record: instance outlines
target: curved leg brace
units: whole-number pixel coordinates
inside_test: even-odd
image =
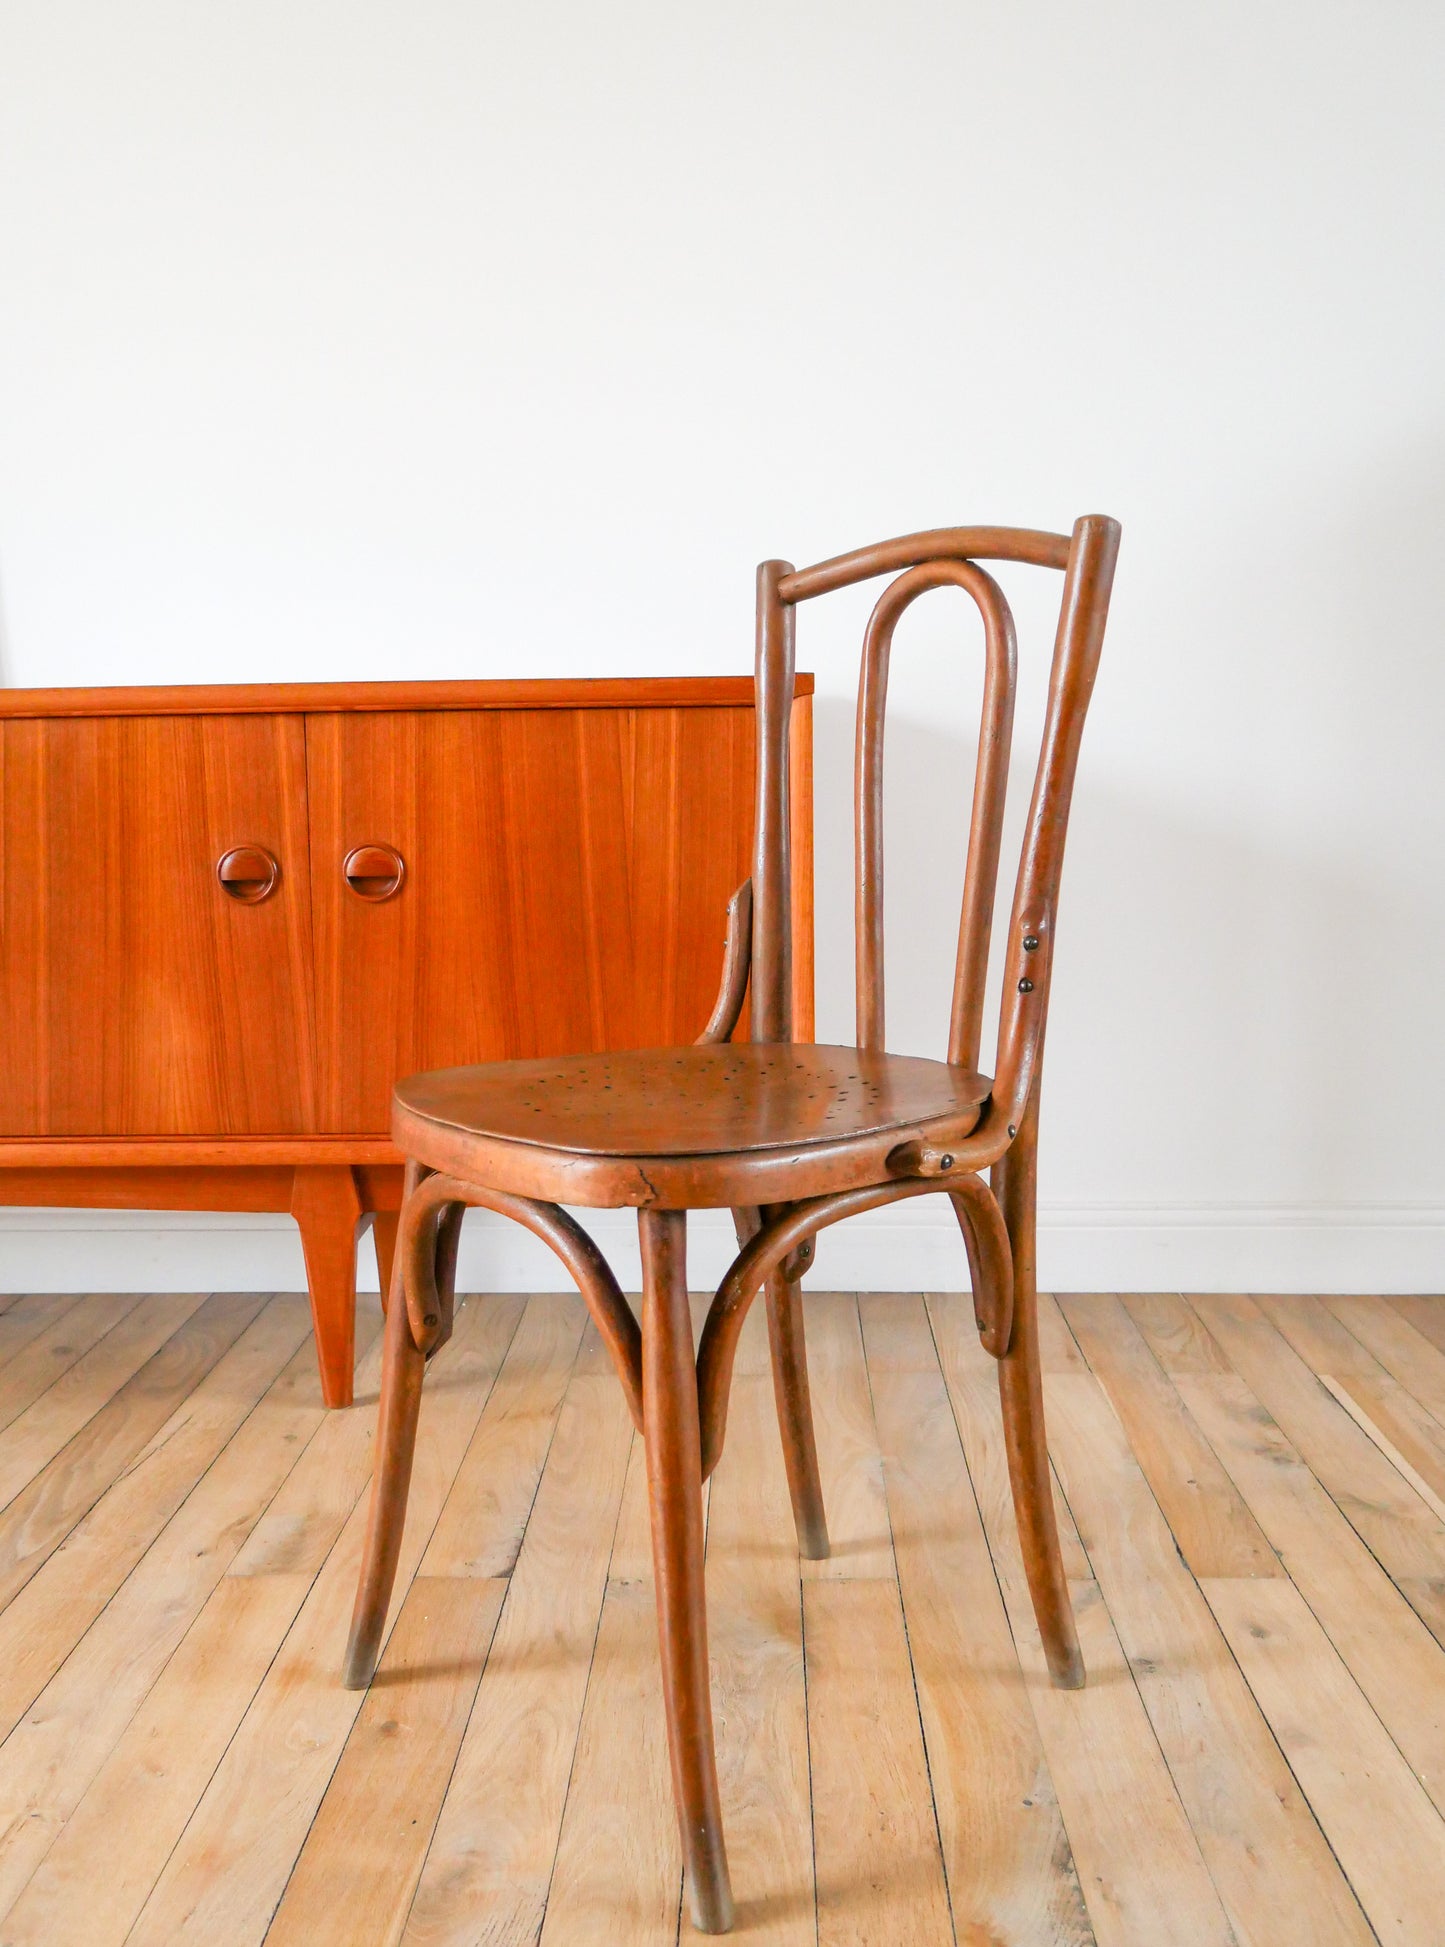
[[[964,1200],[975,1233],[987,1285],[1013,1287],[1008,1235],[988,1188],[978,1177],[958,1172],[949,1178],[910,1178],[800,1201],[772,1217],[745,1244],[716,1292],[702,1335],[697,1359],[704,1479],[716,1467],[724,1442],[728,1396],[739,1334],[754,1296],[795,1251],[821,1229],[856,1214],[914,1196],[947,1191]],[[998,1306],[983,1329],[985,1347],[997,1355],[998,1334],[1009,1327]]]
[[[949,1189],[950,1200],[963,1235],[970,1269],[976,1323],[985,1349],[1001,1360],[1007,1353],[1012,1338],[1014,1314],[1014,1268],[1012,1250],[1003,1215],[990,1188],[975,1174]]]
[[[458,1224],[462,1206],[487,1208],[517,1221],[548,1245],[571,1273],[617,1369],[635,1427],[642,1431],[641,1340],[638,1325],[609,1265],[592,1239],[568,1213],[556,1205],[483,1188],[449,1176],[432,1173],[423,1179],[403,1218],[399,1255],[409,1256],[413,1274],[407,1285],[407,1303],[413,1310],[412,1327],[418,1342],[430,1349],[432,1335],[441,1330],[446,1311],[428,1268],[439,1256],[424,1247],[423,1236],[429,1225],[440,1224],[444,1235],[446,1206],[455,1206]],[[455,1242],[450,1246],[455,1263]]]

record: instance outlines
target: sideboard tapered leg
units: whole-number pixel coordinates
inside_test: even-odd
[[[293,1182],[291,1209],[301,1231],[323,1398],[326,1407],[343,1407],[352,1404],[355,1349],[356,1243],[364,1209],[351,1167],[344,1165],[297,1166]]]

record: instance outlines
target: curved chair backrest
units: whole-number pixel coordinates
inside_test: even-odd
[[[902,537],[797,571],[783,561],[765,561],[758,569],[756,674],[758,737],[751,998],[753,1039],[770,1042],[789,1040],[791,978],[788,735],[794,680],[795,610],[800,603],[882,574],[895,574],[873,610],[864,638],[855,751],[855,930],[857,973],[857,1046],[876,1050],[884,1046],[882,761],[890,641],[899,618],[917,597],[938,586],[960,587],[974,599],[985,626],[986,671],[948,1050],[950,1063],[977,1068],[1015,697],[1015,631],[1008,603],[980,560],[1019,562],[1063,571],[1064,579],[1045,723],[1010,921],[993,1096],[993,1116],[1016,1125],[1028,1100],[1046,1021],[1056,899],[1081,732],[1101,650],[1120,530],[1107,516],[1084,516],[1068,536],[1009,528],[944,529]]]

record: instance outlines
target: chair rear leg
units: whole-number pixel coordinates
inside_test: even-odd
[[[1076,1689],[1084,1686],[1085,1673],[1058,1539],[1046,1438],[1038,1336],[1036,1270],[1036,1180],[1037,1094],[1036,1090],[1014,1143],[993,1172],[994,1186],[1010,1236],[1015,1280],[1013,1327],[1009,1351],[999,1362],[999,1382],[1009,1474],[1025,1572],[1052,1682],[1057,1688]]]
[[[376,1454],[364,1556],[343,1670],[343,1685],[352,1689],[365,1689],[371,1680],[377,1662],[401,1547],[426,1361],[413,1339],[403,1290],[401,1253],[396,1253],[386,1315]],[[407,1165],[408,1194],[417,1181],[414,1166]]]
[[[655,1585],[671,1769],[693,1921],[700,1932],[725,1933],[732,1925],[732,1905],[720,1810],[711,1706],[705,1594],[701,1459],[696,1370],[685,1268],[685,1213],[639,1211],[643,1282],[642,1363],[645,1438]]]
[[[766,1281],[765,1292],[773,1388],[800,1555],[810,1559],[825,1559],[830,1550],[812,1415],[800,1288],[778,1271]],[[760,1228],[766,1212],[740,1207],[732,1212],[739,1245],[745,1246]]]
[[[780,1271],[769,1277],[765,1289],[773,1385],[799,1551],[804,1558],[827,1559],[830,1549],[811,1407],[801,1291],[797,1283],[789,1281]]]

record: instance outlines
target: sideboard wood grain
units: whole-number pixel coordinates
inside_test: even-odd
[[[0,1204],[288,1211],[301,1227],[325,1394],[329,1405],[351,1400],[356,1244],[374,1225],[384,1281],[401,1181],[388,1136],[390,1087],[400,1074],[458,1062],[688,1041],[708,1018],[720,971],[726,901],[749,870],[754,752],[753,685],[748,677],[0,691],[0,1011],[8,1057],[0,1067]],[[799,1039],[812,1037],[811,678],[800,677],[793,714],[796,1002]]]
[[[316,950],[320,1118],[324,1130],[386,1130],[394,1078],[456,1059],[483,1061],[570,1048],[663,1045],[697,1033],[697,1001],[718,978],[720,915],[748,869],[752,744],[750,716],[737,708],[609,708],[309,715],[306,720]],[[341,869],[359,834],[395,849],[406,862],[405,896],[370,902],[351,893]]]
[[[287,716],[205,717],[25,719],[0,722],[0,842],[2,846],[0,992],[6,1055],[0,1066],[0,1130],[7,1136],[254,1136],[317,1132],[312,987],[311,896],[303,719]],[[242,840],[267,849],[283,863],[275,895],[254,906],[225,895],[215,877],[220,856]]]

